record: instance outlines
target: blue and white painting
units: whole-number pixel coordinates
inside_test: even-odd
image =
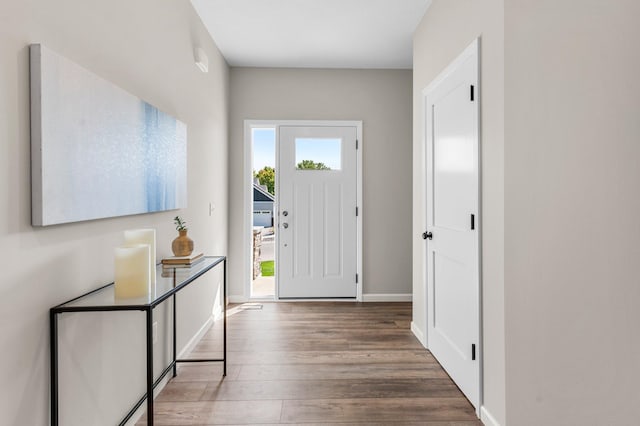
[[[187,133],[185,124],[65,58],[38,44],[30,45],[31,73],[32,225],[42,226],[175,209],[186,207],[187,157]]]

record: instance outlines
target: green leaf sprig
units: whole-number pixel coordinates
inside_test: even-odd
[[[184,231],[188,230],[188,228],[186,224],[186,221],[182,220],[183,219],[179,216],[177,216],[174,218],[174,222],[176,225],[176,230],[180,231]]]

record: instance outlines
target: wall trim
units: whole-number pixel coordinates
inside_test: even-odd
[[[481,406],[480,411],[480,418],[481,420],[485,426],[501,426],[497,420],[493,417],[485,406]]]
[[[226,298],[228,298],[229,303],[236,304],[246,303],[249,302],[249,299],[243,295],[230,295]]]
[[[333,299],[329,298],[323,299],[282,299],[278,300],[276,299],[252,299],[250,300],[243,295],[229,295],[228,298],[229,303],[236,304],[251,302],[269,302],[273,301],[278,302],[289,302],[312,301],[345,301],[350,302],[357,300],[357,298],[353,299]],[[412,302],[412,293],[400,294],[374,294],[363,294],[363,302]]]
[[[411,323],[411,330],[412,332],[421,344],[426,348],[427,348],[426,342],[425,335],[419,328],[413,320]]]
[[[135,426],[138,422],[143,416],[146,412],[146,403],[140,406],[134,413],[130,419],[126,424],[128,426]],[[154,391],[154,398],[156,398],[162,391],[171,379],[172,378],[170,374],[167,374],[158,384]]]
[[[179,359],[184,358],[197,344],[215,322],[214,315],[211,315],[202,326],[179,353],[176,358]],[[146,404],[143,404],[132,416],[127,425],[135,425],[142,417],[146,411]],[[166,375],[154,390],[154,398],[160,394],[171,378],[171,375]],[[220,319],[222,314],[220,311]]]
[[[363,294],[362,301],[365,302],[412,302],[412,293],[400,294],[377,294],[369,293],[367,294]]]
[[[192,350],[206,333],[213,324],[215,320],[212,314],[205,322],[202,326],[187,343],[177,356],[178,359],[183,358]]]

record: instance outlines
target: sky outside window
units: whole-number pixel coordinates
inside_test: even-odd
[[[341,139],[325,138],[296,138],[295,145],[295,163],[298,164],[304,160],[310,160],[316,163],[321,163],[333,170],[341,170]]]
[[[275,169],[275,128],[252,128],[253,150],[253,170],[257,172],[267,166],[271,167]]]
[[[296,138],[295,145],[295,165],[305,160],[310,160],[316,163],[322,163],[333,170],[341,170],[341,139],[337,138]],[[253,170],[257,172],[267,166],[275,169],[276,158],[275,157],[275,128],[252,128],[253,152]]]

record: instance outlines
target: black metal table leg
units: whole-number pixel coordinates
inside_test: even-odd
[[[146,309],[146,335],[147,369],[147,426],[153,426],[154,422],[154,397],[153,392],[154,388],[153,371],[153,332],[152,328],[153,320],[153,309],[150,307]]]
[[[177,375],[177,365],[176,361],[177,357],[177,327],[176,323],[177,319],[176,310],[176,295],[174,294],[172,298],[173,310],[173,348],[173,377],[175,378]]]
[[[57,318],[56,313],[52,310],[50,310],[50,369],[51,387],[50,391],[51,401],[51,426],[58,426],[58,349],[57,326]]]

